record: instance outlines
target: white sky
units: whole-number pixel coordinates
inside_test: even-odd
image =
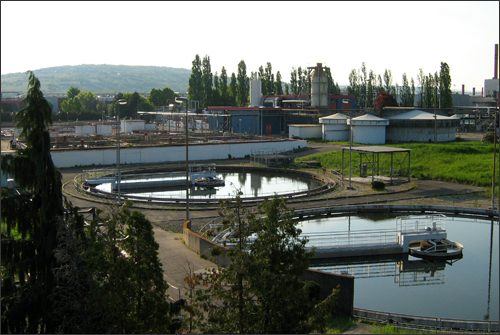
[[[427,74],[440,70],[440,62],[447,62],[450,67],[453,90],[460,91],[463,83],[468,92],[474,87],[480,93],[486,79],[492,79],[494,72],[494,45],[499,43],[499,2],[458,1],[454,2],[292,2],[73,2],[45,2],[1,1],[1,74],[65,65],[96,64],[151,65],[190,69],[196,54],[210,57],[212,73],[219,72],[224,65],[229,75],[237,72],[237,65],[242,60],[246,62],[248,74],[271,61],[274,75],[279,70],[284,80],[289,82],[291,68],[313,66],[319,62],[330,67],[335,81],[341,84],[348,84],[349,71],[361,68],[362,62],[377,75],[388,69],[392,71],[394,81],[401,84],[404,72],[417,83],[419,67]]]

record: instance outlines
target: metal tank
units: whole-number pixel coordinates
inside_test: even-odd
[[[261,106],[261,100],[262,92],[261,88],[262,84],[260,79],[259,81],[256,76],[251,77],[250,86],[250,106],[255,107]]]
[[[314,70],[311,76],[311,106],[320,108],[324,108],[328,107],[328,80],[326,74],[323,70],[322,63],[318,63]]]

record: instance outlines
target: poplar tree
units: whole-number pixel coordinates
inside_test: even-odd
[[[201,93],[202,98],[200,101],[200,106],[207,107],[213,104],[212,97],[213,76],[211,71],[210,58],[207,54],[203,59],[202,66],[202,95]]]
[[[202,101],[203,95],[203,91],[202,68],[202,63],[198,54],[197,54],[194,59],[192,63],[192,71],[191,75],[189,79],[188,98],[190,100],[195,100]]]
[[[25,138],[26,148],[20,150],[14,155],[3,155],[1,167],[2,171],[15,179],[20,188],[20,194],[2,189],[1,209],[2,223],[6,225],[2,232],[2,331],[16,333],[54,333],[56,324],[52,318],[53,302],[49,298],[55,286],[53,270],[56,266],[56,260],[53,253],[58,244],[57,229],[57,221],[63,214],[61,173],[54,166],[50,153],[50,139],[47,127],[52,123],[51,108],[40,89],[40,82],[31,71],[28,71],[29,79],[27,95],[23,102],[25,107],[16,114],[15,119],[21,129],[21,136]]]
[[[243,106],[247,105],[248,104],[249,92],[249,79],[247,75],[247,72],[246,65],[244,61],[242,59],[238,65],[237,86],[237,101],[238,105]]]
[[[276,75],[276,80],[274,83],[275,89],[275,93],[278,95],[282,95],[284,94],[283,89],[282,83],[282,79],[280,71],[278,71]]]
[[[228,81],[227,72],[225,68],[226,67],[222,67],[221,73],[219,79],[219,83],[218,87],[220,96],[222,101],[221,102],[224,107],[228,104]]]
[[[451,88],[451,82],[450,69],[447,63],[441,61],[441,65],[439,79],[439,84],[440,104],[441,108],[449,108],[453,107],[452,93]]]

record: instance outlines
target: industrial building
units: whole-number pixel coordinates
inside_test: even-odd
[[[261,81],[254,78],[250,81],[250,103],[248,107],[232,107],[218,106],[208,107],[206,113],[208,117],[209,129],[216,131],[268,136],[288,136],[290,132],[290,125],[318,125],[319,118],[333,114],[340,110],[347,111],[356,106],[356,97],[352,95],[334,95],[328,94],[328,80],[322,64],[318,63],[311,74],[310,81],[311,93],[306,95],[280,95],[262,96],[261,91]]]

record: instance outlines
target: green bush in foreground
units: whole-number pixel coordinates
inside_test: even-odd
[[[385,186],[384,182],[380,181],[373,181],[371,184],[372,189],[376,190],[377,191],[381,191],[385,190]]]

